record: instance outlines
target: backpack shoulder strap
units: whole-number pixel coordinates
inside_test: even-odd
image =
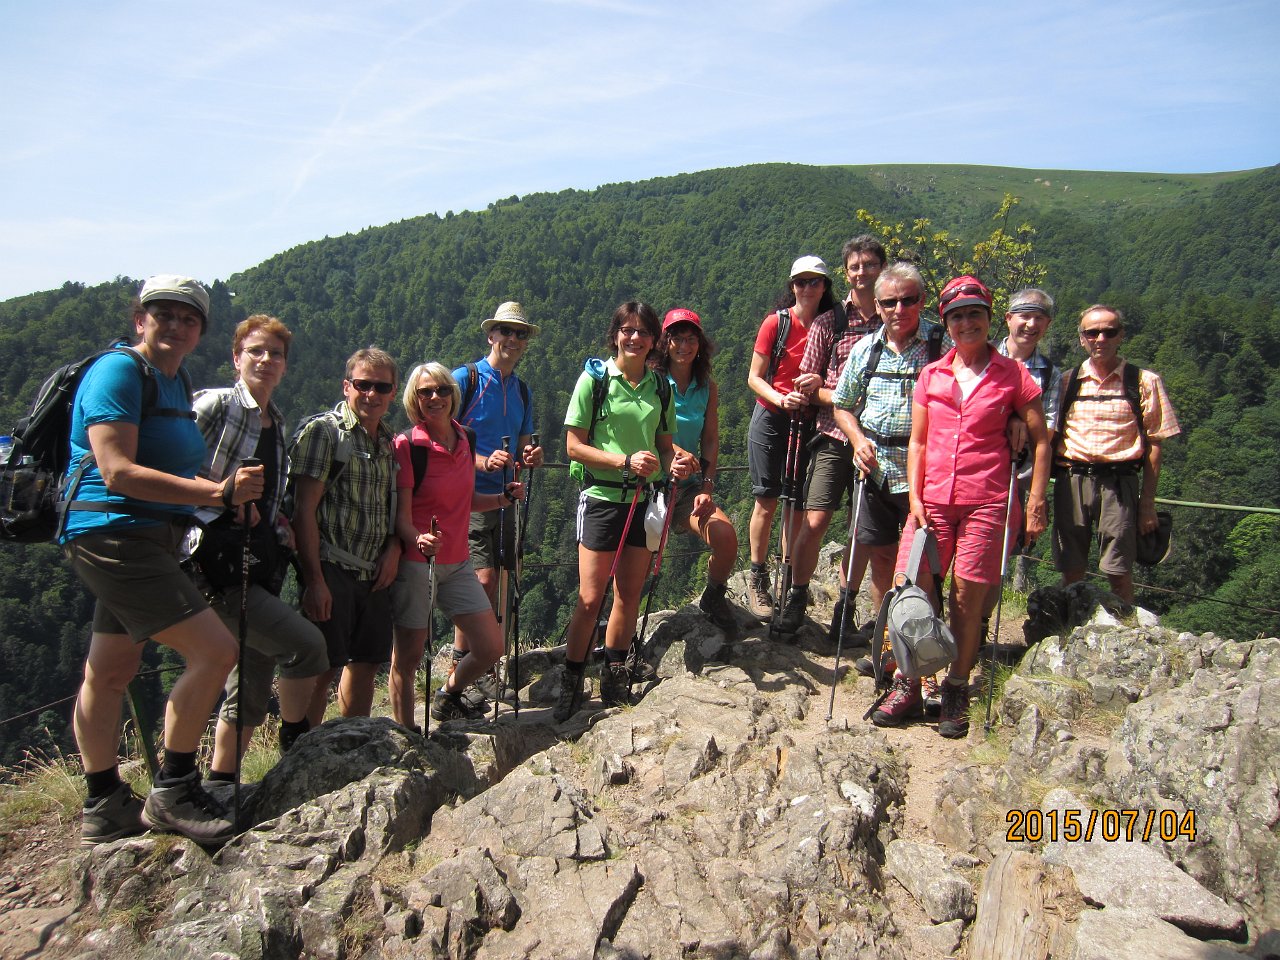
[[[594,445],[595,426],[602,417],[603,408],[607,398],[611,378],[611,374],[606,367],[604,376],[598,379],[593,380],[592,387],[592,406],[590,423],[587,433],[587,445]]]
[[[1150,442],[1146,431],[1141,401],[1141,378],[1142,368],[1132,363],[1126,361],[1123,377],[1123,390],[1135,417],[1142,445],[1142,455],[1145,460],[1150,448]]]
[[[932,532],[926,528],[917,528],[913,537],[905,574],[907,583],[912,584],[918,583],[922,560],[927,558],[930,572],[938,574],[940,566],[940,559],[936,539]]]
[[[459,409],[460,413],[465,413],[469,408],[474,398],[477,389],[479,376],[477,364],[473,361],[469,361],[464,365],[467,371],[467,382],[464,389],[461,405]]]
[[[527,383],[521,378],[517,376],[517,382],[525,410],[531,409],[531,394]]]
[[[927,351],[928,363],[936,362],[941,356],[941,351],[944,333],[944,328],[939,325],[931,325],[927,340]]]
[[[860,418],[865,408],[870,381],[876,374],[884,350],[885,342],[883,338],[877,335],[870,348],[866,375],[867,385],[853,411],[854,418]]]
[[[660,415],[658,432],[665,432],[669,429],[667,419],[667,410],[671,397],[671,383],[665,374],[654,370],[656,381],[656,390],[659,403]]]
[[[837,300],[834,309],[836,317],[834,322],[831,325],[831,335],[834,342],[839,343],[840,338],[844,336],[844,332],[849,329],[849,312],[845,307],[843,300]]]
[[[782,357],[785,352],[791,321],[791,316],[789,308],[780,308],[777,312],[778,324],[774,343],[765,377],[766,382],[772,383]]]
[[[403,438],[409,446],[410,459],[414,478],[412,490],[416,494],[425,476],[428,464],[430,451],[427,446],[415,444],[412,438],[412,427],[401,432],[399,436]]]

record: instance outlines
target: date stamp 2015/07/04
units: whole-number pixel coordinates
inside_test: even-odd
[[[1155,838],[1169,843],[1181,838],[1194,842],[1196,831],[1196,811],[1119,809],[1068,809],[1063,810],[1011,809],[1006,814],[1007,829],[1005,842],[1089,842],[1097,838],[1107,842],[1148,842]]]

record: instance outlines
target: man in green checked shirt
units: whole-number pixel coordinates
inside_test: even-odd
[[[322,721],[333,679],[341,671],[338,700],[343,717],[370,715],[375,677],[381,665],[391,659],[392,625],[388,586],[395,580],[401,548],[392,525],[391,504],[395,480],[395,464],[391,449],[392,432],[381,422],[393,400],[398,378],[396,363],[385,351],[371,347],[356,352],[347,362],[342,403],[305,424],[290,453],[290,472],[295,484],[294,529],[301,572],[302,612],[320,628],[326,639],[330,670],[319,680],[307,717],[313,727]]]

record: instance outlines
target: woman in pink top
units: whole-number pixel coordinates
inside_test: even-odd
[[[947,283],[939,298],[939,310],[956,347],[923,370],[915,388],[908,462],[910,517],[899,546],[898,570],[904,569],[915,529],[927,525],[937,537],[943,575],[954,564],[948,619],[959,649],[942,687],[939,733],[946,737],[964,737],[968,729],[968,680],[980,646],[980,624],[988,590],[1000,590],[1000,560],[1006,529],[1020,523],[1020,508],[1015,497],[1010,515],[1006,517],[1012,457],[1006,432],[1011,416],[1023,418],[1031,439],[1034,459],[1025,530],[1028,544],[1047,528],[1045,495],[1051,462],[1040,389],[1022,364],[1000,355],[989,341],[992,295],[974,276],[960,276]],[[881,710],[898,722],[922,707],[919,683],[898,676]],[[919,581],[927,593],[932,590],[932,578],[922,570]]]
[[[446,366],[432,362],[417,365],[406,380],[402,403],[413,426],[395,438],[393,447],[398,466],[396,532],[403,544],[402,560],[391,593],[394,639],[390,676],[390,694],[395,721],[414,729],[415,677],[423,655],[432,613],[437,603],[455,625],[455,650],[466,651],[431,703],[431,715],[439,721],[473,718],[480,712],[461,699],[461,692],[495,664],[503,652],[503,640],[492,606],[469,561],[468,526],[471,512],[500,509],[522,496],[522,484],[510,482],[503,493],[475,494],[475,466],[468,432],[453,419],[461,403],[460,389]],[[435,558],[435,594],[433,598],[429,559]]]

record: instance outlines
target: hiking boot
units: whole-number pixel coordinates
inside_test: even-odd
[[[864,655],[854,661],[854,670],[863,676],[874,678],[875,674],[875,666],[871,655]],[[892,654],[886,654],[883,660],[883,674],[891,677],[897,668],[896,661]]]
[[[925,716],[936,717],[940,714],[942,700],[941,687],[936,675],[930,675],[921,678],[921,684],[924,707]]]
[[[557,705],[553,712],[553,717],[556,722],[565,722],[582,708],[585,676],[580,673],[575,673],[565,670],[562,676],[561,683]]]
[[[831,623],[828,629],[827,636],[828,644],[833,648],[838,644],[840,639],[839,634],[845,607],[845,598],[842,594],[837,600],[833,608]],[[846,640],[851,639],[853,633],[852,624],[846,628]]]
[[[289,751],[296,742],[302,735],[310,730],[309,720],[304,716],[302,720],[293,723],[282,721],[279,730],[279,736],[280,752],[283,754]]]
[[[793,634],[799,631],[804,622],[808,599],[808,592],[807,588],[792,588],[781,614],[775,624],[776,631],[785,634]]]
[[[601,668],[600,691],[600,698],[605,707],[618,706],[629,706],[631,702],[631,671],[625,660],[621,662],[610,663],[606,662]]]
[[[709,581],[698,601],[698,607],[711,621],[715,625],[723,629],[727,629],[736,626],[736,617],[726,597],[727,588],[725,584],[714,584]]]
[[[941,685],[941,698],[938,731],[941,736],[953,739],[967,737],[969,724],[969,707],[968,684],[955,685],[945,680]]]
[[[767,574],[751,572],[749,575],[747,595],[747,606],[751,614],[762,622],[770,619],[773,613],[774,601],[769,589]]]
[[[110,794],[84,806],[82,813],[81,845],[86,846],[110,842],[144,832],[146,828],[141,819],[143,800],[135,794],[127,783],[122,783]]]
[[[466,700],[462,693],[449,693],[442,687],[436,692],[431,701],[430,714],[433,719],[441,723],[456,720],[469,720],[480,719],[485,716],[485,712]]]
[[[921,713],[923,705],[919,681],[897,676],[894,680],[888,695],[871,717],[873,724],[883,727],[896,727],[904,724],[912,717]]]
[[[178,833],[203,846],[214,846],[223,844],[235,834],[235,825],[226,806],[204,789],[198,769],[184,776],[171,780],[157,779],[144,805],[141,821],[149,828],[162,832]]]
[[[657,675],[655,667],[648,661],[640,658],[640,644],[633,639],[632,645],[628,650],[625,663],[630,673],[630,684],[646,683],[654,679]]]
[[[498,672],[499,668],[495,668],[481,677],[464,693],[464,697],[474,703],[478,700],[498,701],[509,702],[514,699],[514,692],[502,679]]]

